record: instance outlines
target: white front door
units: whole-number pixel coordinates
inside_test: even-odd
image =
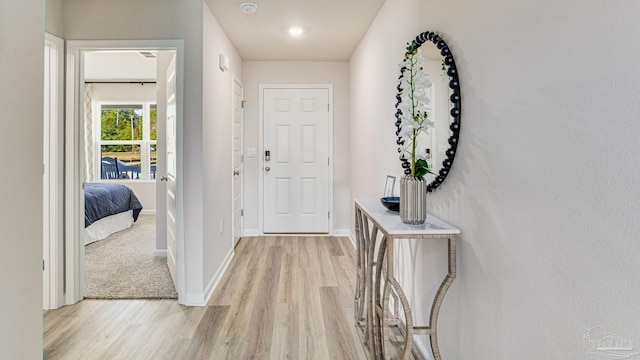
[[[166,111],[166,155],[167,177],[162,179],[167,181],[167,266],[177,290],[177,238],[176,233],[177,215],[176,210],[177,206],[176,195],[176,178],[177,174],[176,153],[176,99],[177,93],[176,70],[176,55],[174,54],[170,63],[167,69],[167,104]]]
[[[264,125],[263,154],[263,233],[329,233],[329,125],[330,117],[328,88],[263,88],[263,121]]]
[[[243,175],[243,158],[242,154],[243,138],[243,112],[242,108],[243,94],[243,86],[239,81],[234,78],[233,83],[233,161],[233,245],[235,246],[241,238],[243,229],[243,201],[242,197]]]

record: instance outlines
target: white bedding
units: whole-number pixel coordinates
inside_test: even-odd
[[[133,223],[133,209],[128,211],[106,217],[94,222],[90,226],[85,228],[84,237],[85,245],[104,239],[114,233],[130,227]]]

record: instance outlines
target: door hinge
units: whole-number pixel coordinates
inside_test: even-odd
[[[328,218],[330,221],[330,212],[328,212]]]
[[[44,272],[45,270],[45,262],[44,258],[42,262],[43,270]]]
[[[244,108],[245,106],[246,100],[241,100],[241,108]]]
[[[328,164],[330,167],[330,158],[328,158]]]
[[[244,216],[244,211],[242,208],[240,211],[240,216]]]
[[[241,162],[244,162],[245,155],[241,155]]]
[[[329,113],[330,110],[330,104],[327,104],[327,109]]]

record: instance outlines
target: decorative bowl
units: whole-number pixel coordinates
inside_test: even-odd
[[[383,206],[388,209],[388,210],[398,212],[399,210],[400,197],[384,197],[380,199],[380,200]]]

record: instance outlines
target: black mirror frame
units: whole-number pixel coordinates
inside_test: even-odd
[[[458,73],[454,59],[448,46],[444,40],[434,32],[426,31],[417,36],[414,40],[418,48],[425,42],[430,41],[440,50],[440,54],[444,57],[444,63],[447,67],[447,75],[450,77],[449,86],[452,91],[449,99],[451,103],[450,115],[452,120],[449,128],[452,132],[448,140],[450,146],[446,153],[446,158],[442,163],[442,167],[434,179],[427,187],[427,192],[431,192],[437,188],[446,178],[451,168],[457,149],[460,131],[461,111],[461,102],[460,87]],[[402,110],[397,108],[401,102],[400,89],[398,85],[398,93],[396,97],[396,125],[397,144],[402,145],[404,140],[399,136],[400,132]],[[411,171],[409,161],[405,158],[401,158],[402,166],[406,175],[410,175]],[[403,77],[402,71],[399,80]]]

